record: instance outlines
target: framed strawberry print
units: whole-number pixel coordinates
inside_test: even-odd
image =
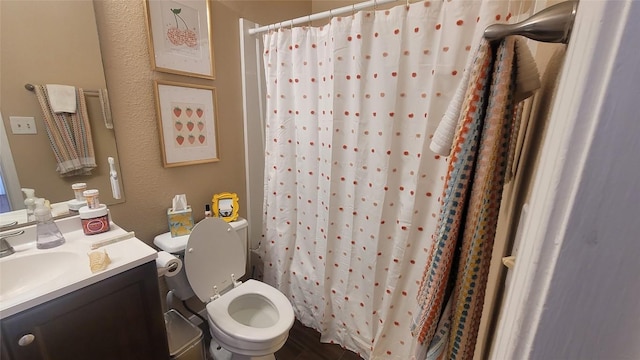
[[[206,0],[144,0],[152,68],[157,71],[210,79],[215,79],[215,72],[211,28],[211,18],[210,1]]]
[[[161,146],[163,163],[164,167],[173,167],[219,161],[216,123],[217,111],[216,91],[214,87],[157,80],[154,81],[158,119],[158,124]]]

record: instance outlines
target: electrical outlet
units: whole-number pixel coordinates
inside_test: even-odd
[[[34,117],[30,117],[10,116],[10,123],[11,129],[13,134],[37,134],[37,131]]]

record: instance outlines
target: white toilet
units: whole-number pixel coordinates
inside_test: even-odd
[[[186,276],[193,291],[200,300],[207,304],[208,323],[213,340],[210,349],[211,354],[216,357],[216,343],[231,353],[231,359],[236,360],[244,359],[259,360],[275,359],[274,353],[284,345],[294,321],[293,309],[287,298],[278,290],[264,283],[250,279],[243,283],[236,280],[245,275],[247,254],[246,249],[246,240],[240,238],[232,226],[218,218],[205,218],[194,227],[188,238],[184,254],[184,265]]]

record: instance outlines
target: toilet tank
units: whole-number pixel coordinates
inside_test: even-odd
[[[249,244],[248,243],[248,222],[246,219],[238,217],[237,221],[229,222],[230,227],[231,225],[237,233],[244,245],[244,249],[246,254],[248,254],[248,250],[247,248]]]
[[[249,249],[248,251],[250,245],[248,235],[248,222],[246,219],[238,217],[237,220],[229,223],[235,230],[243,243],[245,252],[245,258],[246,262],[245,269],[245,277],[251,277],[252,275],[251,255]],[[242,280],[244,281],[244,277]]]
[[[171,237],[170,231],[157,236],[154,239],[154,244],[164,251],[177,255],[182,255],[187,245],[189,235],[175,237]],[[237,233],[244,245],[244,249],[248,260],[248,253],[247,249],[248,245],[248,222],[246,219],[238,217],[237,221],[229,222],[229,224]]]

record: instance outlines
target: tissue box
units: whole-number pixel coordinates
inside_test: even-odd
[[[188,207],[184,210],[173,211],[171,207],[167,211],[168,222],[171,235],[173,237],[181,236],[190,234],[194,224],[191,206],[186,206]]]

